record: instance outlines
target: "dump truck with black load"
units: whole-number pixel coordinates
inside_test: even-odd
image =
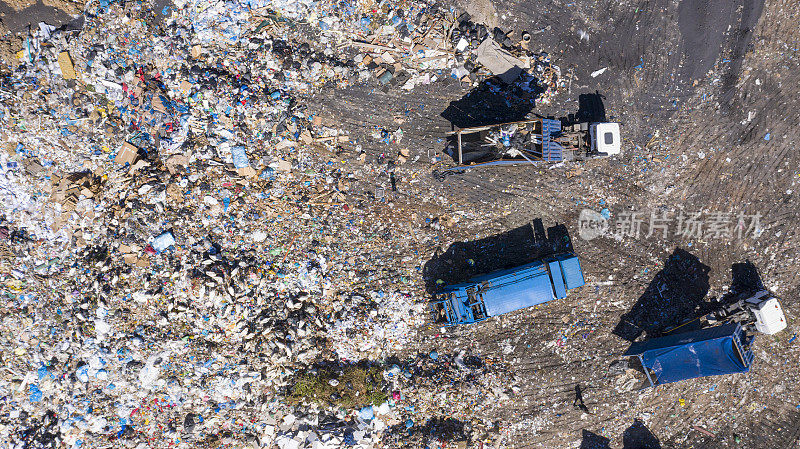
[[[621,150],[620,128],[618,123],[608,122],[584,122],[564,124],[560,120],[542,118],[467,128],[454,127],[447,135],[451,139],[445,152],[449,152],[460,165],[506,165],[543,162],[550,163],[604,157],[619,154]]]

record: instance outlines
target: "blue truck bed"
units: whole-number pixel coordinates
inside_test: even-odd
[[[445,287],[432,303],[438,322],[448,325],[463,324],[482,321],[489,317],[507,313],[565,297],[568,290],[582,286],[585,282],[578,258],[573,254],[563,254],[550,258],[537,261],[511,269],[499,271],[473,278],[466,282]]]
[[[753,360],[753,354],[750,345],[752,338],[747,336],[738,322],[725,325],[633,343],[623,356],[638,357],[644,368],[651,386],[700,377],[747,372]]]

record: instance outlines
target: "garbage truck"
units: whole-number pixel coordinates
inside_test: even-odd
[[[568,291],[582,286],[585,282],[581,266],[577,256],[572,253],[563,253],[510,269],[497,271],[472,278],[465,282],[446,286],[432,299],[431,306],[435,322],[446,327],[480,322],[492,317],[566,297]]]
[[[632,344],[623,356],[636,358],[640,362],[650,387],[700,377],[748,372],[753,362],[752,344],[758,332],[768,335],[775,334],[785,329],[787,325],[785,316],[777,297],[765,289],[761,288],[755,291],[741,294],[715,311],[676,327],[668,335]],[[699,322],[700,329],[688,332],[675,333],[691,322]]]
[[[564,124],[559,120],[543,118],[492,125],[464,128],[453,127],[453,131],[446,134],[452,139],[446,150],[452,154],[459,164],[482,165],[507,165],[523,163],[556,162],[604,157],[619,154],[621,150],[620,129],[618,122],[584,122]]]

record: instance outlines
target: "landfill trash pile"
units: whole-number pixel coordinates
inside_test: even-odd
[[[351,285],[355,266],[327,262],[364,243],[362,235],[342,229],[336,239],[343,248],[330,247],[331,238],[318,222],[324,219],[346,223],[356,215],[342,211],[298,220],[282,219],[297,213],[295,203],[271,202],[286,209],[255,211],[257,197],[243,193],[257,186],[235,184],[235,180],[199,178],[184,189],[165,173],[143,167],[136,178],[104,180],[105,194],[125,199],[104,210],[92,205],[95,216],[86,226],[73,228],[69,217],[64,226],[79,252],[66,251],[58,241],[50,242],[4,223],[5,239],[2,270],[6,276],[5,340],[14,347],[2,385],[17,410],[39,420],[42,403],[65,405],[53,410],[60,426],[60,438],[69,445],[146,439],[159,446],[172,442],[204,440],[246,421],[259,436],[266,424],[252,423],[253,406],[278,398],[297,370],[321,358],[359,359],[397,348],[409,339],[422,316],[412,313],[418,299],[407,293],[388,292],[385,305],[378,302],[383,290],[372,290],[375,301],[346,300],[350,295],[336,292]],[[299,192],[289,186],[290,173],[279,174],[260,194],[280,196]],[[197,217],[185,209],[185,198],[196,198]],[[196,425],[179,427],[185,413],[193,416]],[[365,265],[376,263],[359,254]],[[370,291],[369,282],[358,290]],[[369,270],[357,269],[367,277]]]
[[[88,2],[82,26],[56,27],[42,23],[28,35],[11,71],[3,73],[0,93],[4,149],[0,155],[3,208],[1,269],[4,277],[3,343],[9,348],[0,382],[3,414],[0,435],[15,447],[194,447],[198,444],[288,448],[378,444],[392,427],[445,411],[421,406],[439,382],[390,379],[404,396],[376,405],[371,417],[365,409],[319,408],[312,400],[290,406],[282,401],[299,374],[322,359],[342,363],[383,359],[409,346],[425,319],[423,299],[413,285],[398,287],[378,273],[393,249],[379,246],[373,230],[384,227],[351,185],[364,176],[358,159],[346,163],[317,156],[350,141],[340,130],[305,112],[304,98],[322,86],[345,86],[373,74],[381,84],[404,69],[411,75],[402,87],[428,81],[454,61],[446,36],[448,21],[420,5],[373,14],[369,20],[307,3],[266,4],[177,2],[156,12],[139,3]],[[374,26],[382,20],[407,30],[404,41],[354,45],[356,58],[349,60],[332,35],[387,36],[386,25]],[[298,40],[300,21],[317,23],[320,40],[311,44]],[[418,410],[399,407],[416,396]],[[408,280],[418,275],[412,264],[404,275]],[[429,46],[413,50],[415,39]],[[463,364],[448,376],[462,376]]]
[[[393,364],[383,373],[390,385],[395,406],[408,433],[407,437],[394,433],[386,435],[386,443],[393,447],[407,447],[410,443],[425,447],[466,447],[468,440],[473,447],[481,444],[496,447],[507,432],[497,426],[491,412],[507,405],[515,393],[511,386],[514,377],[505,364],[481,358],[463,350],[448,354],[432,351],[428,354],[422,354],[401,364]]]
[[[366,301],[364,297],[355,296],[350,299],[342,311],[342,318],[336,321],[328,332],[335,353],[343,360],[357,361],[362,358],[377,359],[386,354],[408,346],[416,328],[424,324],[426,317],[425,303],[415,301],[410,293],[394,292],[388,295],[381,291],[371,292],[372,300]],[[365,324],[358,308],[370,307],[369,321]],[[407,317],[399,321],[397,317]]]

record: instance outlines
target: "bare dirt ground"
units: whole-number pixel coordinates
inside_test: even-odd
[[[499,11],[498,23],[534,33],[531,47],[548,51],[562,70],[575,78],[550,106],[537,104],[531,112],[549,116],[578,111],[580,94],[601,93],[608,119],[621,121],[626,144],[624,158],[587,162],[579,176],[566,176],[576,166],[487,168],[452,176],[440,183],[428,177],[430,156],[444,148],[443,134],[451,124],[438,113],[468,92],[449,79],[410,94],[364,86],[318,95],[317,108],[324,114],[341,122],[375,158],[398,151],[369,139],[373,127],[399,126],[405,131],[403,143],[419,161],[397,169],[402,175],[395,201],[397,227],[404,227],[409,212],[422,205],[442,217],[466,216],[449,227],[443,224],[441,245],[429,248],[428,284],[438,276],[462,277],[514,261],[513,248],[536,247],[536,231],[525,228],[537,218],[547,226],[564,223],[583,262],[588,285],[562,301],[444,334],[431,327],[419,350],[458,347],[507,361],[518,378],[508,403],[497,406],[498,417],[515,431],[515,447],[704,447],[790,448],[798,445],[798,343],[790,339],[798,330],[791,317],[798,315],[797,179],[798,96],[797,23],[800,5],[790,1],[616,1],[497,1],[472,7],[473,12]],[[629,374],[612,369],[629,342],[615,334],[623,315],[639,314],[640,326],[667,325],[708,296],[717,296],[730,286],[732,266],[747,259],[760,269],[765,284],[781,296],[791,327],[780,336],[758,338],[755,348],[756,361],[751,374],[699,379],[637,392]],[[578,213],[583,208],[638,211],[649,220],[650,211],[758,214],[763,231],[758,238],[696,238],[673,235],[615,239],[606,237],[585,241],[577,236]],[[590,414],[572,407],[575,385],[582,385]],[[594,78],[589,74],[606,66],[608,70]],[[388,186],[388,173],[377,181]],[[485,261],[472,267],[467,259]]]

